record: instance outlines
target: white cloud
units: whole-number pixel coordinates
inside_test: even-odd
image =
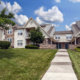
[[[8,3],[7,1],[6,6],[9,12],[11,12],[15,14],[19,12],[21,10],[21,6],[16,2],[15,1],[13,5],[11,5],[9,1]]]
[[[69,25],[72,26],[74,24],[76,24],[76,22],[73,22]]]
[[[5,2],[1,1],[0,7],[0,11],[1,11],[6,7],[7,8],[7,12],[5,13],[9,14],[7,13],[12,12],[14,15],[15,19],[14,20],[17,24],[22,25],[23,25],[27,22],[28,18],[27,16],[20,14],[19,16],[18,14],[21,10],[22,9],[20,5],[16,2],[15,1],[13,5],[12,6],[10,2]]]
[[[68,0],[75,3],[77,2],[80,2],[80,0]]]
[[[0,12],[6,7],[5,3],[2,1],[0,5]]]
[[[44,20],[43,22],[38,16],[36,19],[36,21],[40,24],[44,24]]]
[[[15,15],[15,22],[21,25],[24,25],[28,20],[28,18],[24,15]]]
[[[70,26],[66,25],[65,24],[66,30],[71,30]]]
[[[62,1],[60,0],[55,0],[56,3],[60,3]]]
[[[65,25],[66,30],[71,30],[72,25],[75,24],[76,24],[76,22],[72,22],[69,26],[67,25]]]
[[[63,15],[61,11],[59,10],[57,6],[53,6],[52,8],[47,10],[46,12],[44,9],[44,7],[40,7],[39,9],[35,11],[35,14],[38,16],[36,20],[37,20],[38,23],[50,23],[59,22],[63,22],[64,18],[63,20]]]

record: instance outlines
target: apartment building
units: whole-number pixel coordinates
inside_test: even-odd
[[[55,48],[62,49],[60,48],[64,49],[67,48],[65,49],[71,48],[69,49],[74,49],[75,47],[80,46],[80,21],[78,21],[74,24],[72,26],[72,30],[70,31],[56,31],[54,26],[53,26],[50,24],[39,25],[33,18],[30,18],[27,23],[23,26],[21,26],[15,25],[14,27],[10,26],[9,30],[2,30],[4,29],[0,28],[0,40],[6,40],[11,42],[11,46],[15,48],[25,48],[26,45],[33,44],[30,40],[29,33],[30,35],[30,30],[36,28],[38,28],[39,27],[45,38],[42,44],[40,44],[40,48],[44,48],[57,49]]]

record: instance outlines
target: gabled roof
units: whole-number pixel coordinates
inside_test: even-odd
[[[26,27],[31,20],[39,27],[41,26],[32,18],[30,18],[24,26],[24,28],[28,28]],[[33,25],[33,27],[34,27],[34,26]]]
[[[26,24],[25,23],[24,28],[28,28],[26,27],[31,20],[38,26],[36,27],[40,27],[40,28],[47,36],[53,40],[51,36],[50,37],[50,32],[52,28],[48,30],[50,31],[46,32],[44,28],[42,28],[47,26],[45,25],[49,25],[51,24],[47,24],[43,25],[43,27],[36,22],[33,18],[30,18]],[[34,26],[33,25],[33,27],[34,27]]]
[[[77,35],[80,31],[79,24],[78,26],[76,22],[75,24],[72,25],[72,29],[74,36],[78,36]]]
[[[57,31],[53,34],[57,35],[66,34],[73,34],[73,32],[71,31]]]
[[[51,36],[53,36],[55,30],[54,26],[53,26],[50,24],[44,24],[40,26],[44,29],[44,31],[50,35]]]
[[[47,34],[41,26],[32,18],[31,17],[25,25],[24,28],[26,28],[26,27],[31,20],[39,27],[40,27],[40,29],[44,31],[49,38],[50,38],[49,34]]]

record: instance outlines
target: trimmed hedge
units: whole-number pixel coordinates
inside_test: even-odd
[[[25,48],[30,49],[39,49],[39,47],[35,45],[26,45]]]
[[[76,47],[79,48],[80,48],[80,46]]]
[[[10,47],[11,43],[8,41],[0,41],[0,48],[3,49],[8,49]]]

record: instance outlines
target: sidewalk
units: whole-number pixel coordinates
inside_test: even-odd
[[[48,70],[43,77],[42,80],[77,80],[77,78],[72,67],[72,63],[69,57],[68,53],[66,49],[62,49],[58,50],[58,52],[56,54],[55,58],[52,60],[51,65]]]

